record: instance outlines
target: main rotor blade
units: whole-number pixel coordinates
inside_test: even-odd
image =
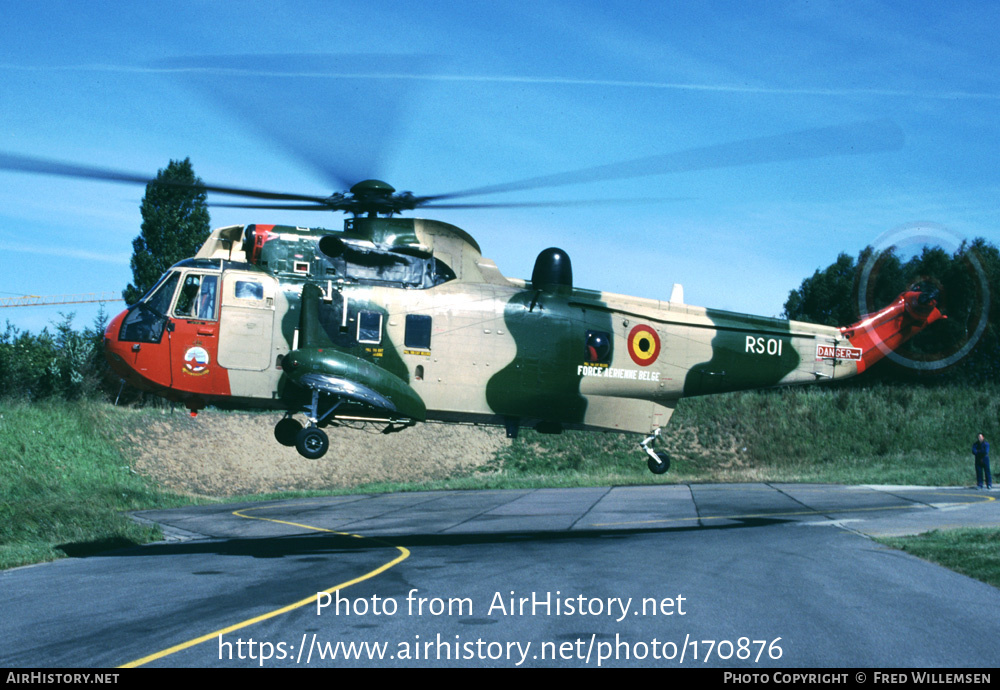
[[[450,209],[528,208],[571,207],[597,205],[625,205],[661,203],[668,202],[687,201],[692,197],[673,197],[656,199],[644,198],[622,199],[595,199],[564,201],[473,203],[422,204],[419,208]],[[214,207],[252,209],[302,211],[332,211],[330,204],[255,204],[233,203],[216,203],[210,202],[207,206]]]
[[[251,127],[267,141],[274,142],[321,174],[323,180],[335,189],[347,189],[360,180],[385,176],[387,149],[397,148],[401,125],[410,104],[407,94],[430,73],[435,62],[430,56],[400,55],[273,54],[269,55],[236,55],[187,57],[156,62],[156,67],[173,75],[217,107]]]
[[[901,149],[904,142],[902,130],[890,120],[877,120],[800,131],[786,134],[756,138],[656,155],[567,172],[535,177],[509,183],[479,187],[453,193],[420,197],[420,203],[465,197],[658,175],[846,155],[857,155]]]
[[[557,201],[494,203],[448,203],[444,204],[432,203],[421,204],[419,208],[450,209],[477,209],[500,208],[535,208],[558,207],[572,207],[596,205],[617,205],[648,204],[683,201],[688,201],[693,197],[674,197],[670,198],[594,199],[566,201]]]
[[[148,184],[152,179],[147,175],[143,175],[111,169],[80,165],[48,159],[30,157],[13,154],[0,153],[0,169],[37,174],[140,184]]]
[[[151,182],[178,187],[195,187],[210,192],[254,198],[322,203],[327,197],[275,192],[209,184],[192,185],[166,180],[158,180],[147,175],[107,168],[83,165],[49,159],[31,157],[14,154],[0,153],[0,169],[36,174],[146,185]]]
[[[222,208],[261,209],[270,210],[310,211],[324,211],[329,212],[332,210],[329,205],[321,204],[252,204],[230,203],[216,203],[210,202],[207,204],[209,207]]]

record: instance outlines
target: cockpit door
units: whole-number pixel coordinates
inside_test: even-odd
[[[218,365],[218,292],[221,275],[217,272],[191,270],[183,274],[171,313],[172,317],[169,336],[172,379],[172,388],[183,393],[194,393],[202,396],[227,395],[229,391],[225,373]]]
[[[223,274],[219,345],[219,364],[228,369],[262,371],[271,366],[273,325],[275,308],[277,281],[272,277],[264,274],[229,270]]]

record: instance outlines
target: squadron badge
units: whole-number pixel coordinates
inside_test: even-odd
[[[208,373],[208,367],[210,359],[208,352],[203,347],[195,346],[188,349],[184,356],[183,372],[187,374],[198,376],[203,375]]]

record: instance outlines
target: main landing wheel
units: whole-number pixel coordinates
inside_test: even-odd
[[[666,451],[659,450],[654,452],[656,459],[652,457],[648,458],[647,464],[650,471],[655,474],[664,474],[670,469],[670,458]]]
[[[296,448],[301,455],[308,459],[317,459],[323,456],[328,450],[329,442],[326,433],[317,427],[308,427],[300,430],[296,435],[295,444]]]
[[[274,435],[277,441],[281,444],[288,447],[295,446],[297,435],[303,428],[301,423],[297,420],[290,417],[286,417],[279,421],[274,428]]]

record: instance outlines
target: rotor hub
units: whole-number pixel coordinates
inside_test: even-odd
[[[375,179],[368,179],[357,183],[351,187],[350,192],[357,197],[389,197],[396,191],[394,187],[383,181]]]

